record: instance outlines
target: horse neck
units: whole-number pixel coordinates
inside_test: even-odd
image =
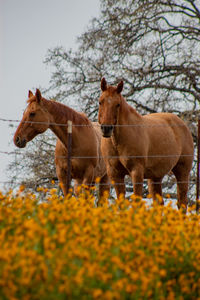
[[[114,130],[113,140],[114,144],[118,144],[120,140],[121,143],[123,139],[127,137],[127,126],[125,125],[134,125],[141,124],[142,120],[142,116],[132,107],[126,102],[124,98],[123,99],[120,109],[117,121],[117,125],[121,125],[120,126],[116,126]]]
[[[142,121],[142,116],[132,107],[126,102],[124,98],[123,99],[119,113],[117,124],[118,122],[118,125],[132,125],[137,124]]]
[[[65,105],[51,100],[47,100],[43,98],[43,103],[45,108],[48,112],[50,117],[50,123],[49,127],[54,133],[62,142],[67,148],[67,129],[68,121],[72,121],[72,125],[77,125],[88,124],[88,122],[87,118],[82,115],[69,107]],[[77,127],[73,127],[72,136],[72,141],[74,145],[74,137],[77,131],[81,130],[81,127],[75,128]]]

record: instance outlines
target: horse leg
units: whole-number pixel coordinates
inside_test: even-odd
[[[57,176],[60,182],[61,187],[64,195],[64,198],[68,193],[68,189],[69,187],[67,185],[67,168],[60,166],[60,165],[58,162],[56,165],[56,170]]]
[[[187,170],[183,164],[177,164],[172,170],[176,178],[177,182],[177,195],[178,201],[177,205],[179,210],[181,207],[185,209],[185,211],[187,210],[187,206],[188,202],[187,195],[188,189],[189,175],[190,169],[187,173]]]
[[[66,158],[67,156],[67,151],[66,149],[59,139],[58,138],[56,145],[55,154],[55,158],[56,170],[57,176],[60,182],[61,188],[65,197],[68,193],[69,186],[67,186],[67,169],[68,167]]]
[[[176,176],[177,184],[177,195],[178,201],[177,205],[180,210],[181,207],[185,209],[185,211],[187,210],[188,198],[187,200],[188,184],[189,176],[185,177],[178,177],[175,175]]]
[[[155,178],[151,179],[148,179],[148,186],[149,194],[151,194],[153,199],[153,201],[158,201],[159,199],[159,203],[163,205],[164,205],[164,202],[162,196],[162,186],[161,181],[162,183],[162,178]],[[158,198],[158,194],[161,198],[161,199]]]
[[[97,206],[99,206],[104,202],[105,196],[106,198],[109,194],[110,190],[110,184],[109,179],[107,174],[103,175],[100,179],[99,186],[99,193],[97,201]]]
[[[104,192],[108,192],[109,194],[110,189],[110,185],[108,176],[106,173],[105,175],[101,177],[99,185],[99,197],[101,198],[104,194]]]
[[[124,177],[126,176],[120,176],[122,177],[117,176],[119,177],[112,177],[111,180],[113,181],[114,185],[114,186],[118,200],[120,197],[121,196],[125,196],[125,188]]]
[[[110,181],[110,183],[114,185],[115,190],[117,198],[119,199],[120,195],[126,196],[125,195],[125,189],[124,178],[127,173],[127,171],[120,161],[116,159],[111,159],[108,161],[106,161],[106,166],[108,177]]]
[[[81,186],[82,182],[83,181],[79,179],[75,179],[74,182],[74,192],[77,196],[79,192],[79,187]]]
[[[133,169],[130,174],[131,176],[132,181],[133,185],[133,190],[135,195],[138,196],[142,197],[143,188],[143,184],[144,176],[143,168],[140,164],[138,167]]]
[[[89,187],[95,184],[93,183],[94,177],[94,167],[90,165],[90,166],[86,168],[83,179],[82,184],[83,184]]]
[[[87,168],[84,174],[83,178],[76,178],[74,181],[74,192],[77,196],[79,194],[81,185],[84,185],[90,187],[92,184],[93,186],[93,170],[94,168],[90,166],[90,167]]]
[[[110,179],[110,181],[114,186],[117,198],[119,199],[121,195],[125,196],[125,186],[124,179],[125,175],[124,172],[117,173],[116,169],[108,169],[107,172],[108,170],[108,175]]]

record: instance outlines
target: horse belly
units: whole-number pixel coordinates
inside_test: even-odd
[[[180,157],[172,157],[169,155],[164,156],[164,154],[162,158],[151,158],[151,160],[147,162],[147,164],[144,171],[144,177],[145,179],[156,178],[161,178],[163,177],[170,172],[177,163],[179,158]]]

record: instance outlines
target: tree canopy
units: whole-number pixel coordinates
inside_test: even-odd
[[[125,97],[142,113],[148,113],[160,111],[168,111],[177,113],[197,110],[200,99],[200,6],[197,1],[183,0],[144,1],[102,0],[100,17],[92,20],[87,31],[78,38],[78,48],[77,52],[65,51],[62,47],[49,50],[46,61],[56,67],[52,75],[51,88],[56,88],[58,92],[57,97],[67,100],[73,97],[91,118],[95,118],[98,108],[99,83],[102,76],[106,77],[110,83],[116,84],[121,79],[125,80]]]

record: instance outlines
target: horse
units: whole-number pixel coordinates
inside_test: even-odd
[[[28,142],[32,140],[36,136],[45,132],[49,128],[58,138],[56,143],[55,156],[56,172],[62,188],[64,196],[67,195],[69,187],[67,184],[67,171],[68,167],[67,160],[68,153],[67,134],[67,124],[68,120],[72,121],[72,138],[71,161],[71,178],[75,180],[75,193],[77,193],[78,187],[83,184],[86,185],[94,185],[96,177],[100,177],[99,192],[100,197],[104,195],[104,191],[108,190],[108,177],[106,171],[106,167],[100,150],[101,136],[101,131],[98,123],[92,123],[84,114],[80,113],[65,105],[55,101],[43,98],[39,89],[36,89],[35,96],[30,90],[28,94],[28,105],[23,114],[22,119],[14,135],[14,144],[20,148],[24,148]]]
[[[178,208],[183,207],[187,208],[187,197],[189,176],[192,166],[194,149],[192,136],[186,124],[177,116],[171,113],[155,113],[144,115],[139,114],[133,107],[129,105],[121,93],[123,89],[123,81],[120,81],[117,86],[109,86],[104,78],[101,79],[101,94],[99,100],[98,120],[101,126],[102,134],[101,150],[106,164],[107,172],[110,180],[114,182],[114,186],[117,196],[125,195],[125,188],[124,179],[125,175],[130,175],[133,185],[133,190],[135,195],[142,197],[143,183],[143,179],[148,179],[148,189],[154,201],[160,199],[162,204],[164,204],[162,196],[162,180],[165,175],[173,172],[176,178],[177,184],[177,202]]]

